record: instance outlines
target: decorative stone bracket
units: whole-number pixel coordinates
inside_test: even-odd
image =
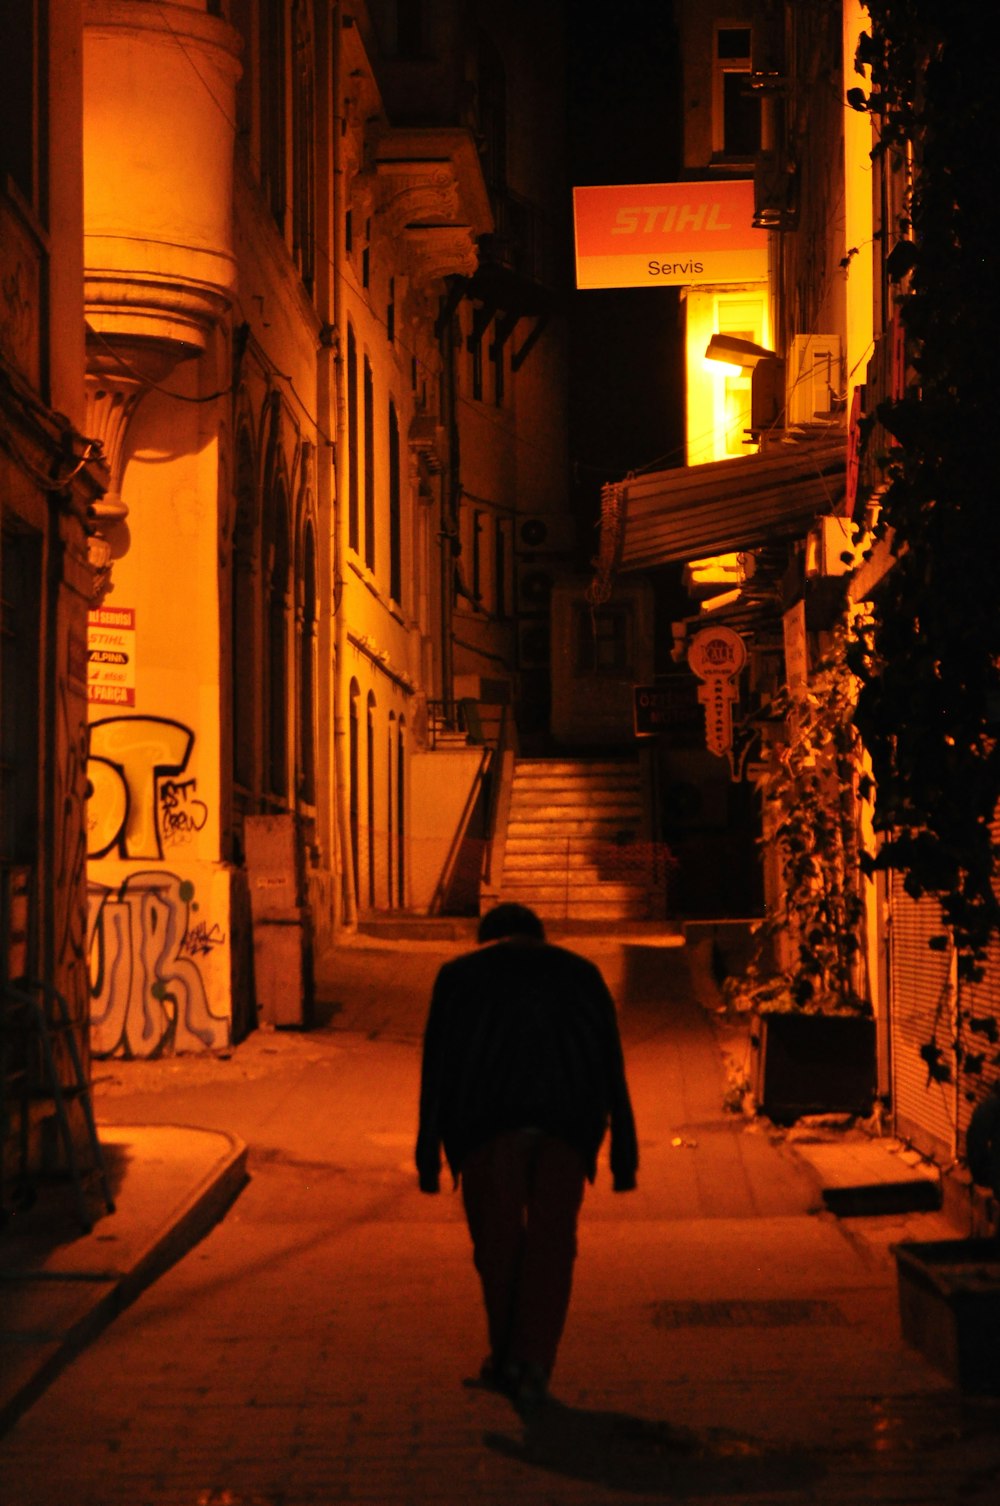
[[[493,219],[479,158],[471,133],[461,128],[391,129],[377,144],[374,161],[376,216],[386,235],[408,245],[412,280],[418,290],[451,275],[471,276],[478,264],[477,238],[492,231]]]

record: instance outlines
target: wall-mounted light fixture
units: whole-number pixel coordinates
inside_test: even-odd
[[[775,352],[746,339],[730,335],[715,333],[711,337],[705,353],[706,360],[743,369],[754,369],[762,359],[778,359]]]
[[[721,372],[736,376],[748,371],[751,375],[751,432],[756,433],[765,428],[773,427],[781,416],[784,406],[784,363],[775,352],[754,342],[735,336],[717,333],[712,335],[705,353],[705,361],[717,364]]]

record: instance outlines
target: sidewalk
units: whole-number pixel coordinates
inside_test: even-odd
[[[71,1200],[50,1194],[32,1209],[15,1217],[0,1238],[0,1434],[10,1427],[56,1376],[137,1294],[190,1249],[222,1217],[246,1180],[247,1146],[234,1134],[167,1123],[101,1126],[117,1206],[114,1215],[96,1207],[94,1231],[83,1236],[74,1221]],[[601,964],[623,1003],[623,1027],[637,1079],[655,1069],[642,1058],[646,1047],[656,1054],[656,1080],[677,1113],[675,1146],[692,1147],[701,1121],[706,1155],[718,1104],[713,1067],[700,1068],[699,1053],[711,1052],[707,1026],[679,1037],[668,1053],[647,1034],[674,970],[687,964],[675,942],[613,944],[599,938],[585,947]],[[926,1168],[908,1162],[894,1142],[867,1139],[863,1134],[806,1126],[779,1137],[814,1178],[817,1213],[847,1190],[926,1180]],[[357,944],[336,959],[335,1017],[349,1033],[368,1028],[369,1041],[387,1026],[386,980],[400,969],[388,946]],[[891,1264],[891,1244],[902,1240],[948,1238],[963,1233],[937,1212],[909,1212],[901,1208],[890,1216],[849,1218],[849,1239],[866,1244],[873,1264]],[[393,1019],[394,1032],[414,1041],[426,1007],[426,990],[413,988],[413,971],[431,976],[440,958],[407,944],[409,1015]],[[246,1056],[254,1078],[262,1061],[308,1051],[308,1036],[259,1033],[233,1054]],[[158,1091],[157,1115],[170,1114],[177,1091]],[[183,1094],[184,1073],[177,1071],[172,1080]],[[615,1205],[615,1213],[631,1218],[629,1207]]]
[[[82,1235],[65,1188],[45,1187],[33,1207],[14,1216],[0,1238],[0,1434],[45,1390],[56,1374],[147,1286],[190,1249],[225,1212],[245,1181],[247,1147],[233,1135],[182,1126],[98,1126],[116,1202],[113,1215],[93,1196],[93,1231]]]

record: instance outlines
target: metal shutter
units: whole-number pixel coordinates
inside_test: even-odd
[[[952,952],[930,949],[930,938],[944,933],[940,904],[928,895],[916,902],[904,892],[901,874],[892,873],[890,889],[890,1019],[894,1132],[923,1152],[946,1162],[956,1155],[957,1087],[955,1081],[938,1082],[930,1075],[929,1064],[921,1053],[930,1044],[940,1050],[940,1063],[954,1078],[956,1018]]]
[[[964,1154],[966,1131],[975,1105],[1000,1083],[1000,939],[994,934],[988,947],[984,978],[979,982],[961,984],[959,1034],[963,1067],[958,1104],[959,1128],[959,1147]],[[1000,813],[991,827],[993,840],[1000,843]],[[1000,882],[995,876],[994,885]]]

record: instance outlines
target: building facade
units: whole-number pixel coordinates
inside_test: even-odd
[[[893,836],[849,709],[857,688],[840,669],[841,704],[827,744],[842,735],[845,757],[827,779],[801,737],[831,689],[831,652],[853,638],[898,562],[878,517],[903,451],[883,421],[889,404],[922,394],[918,346],[906,322],[915,202],[926,142],[912,129],[887,150],[879,137],[881,107],[866,108],[879,47],[861,44],[874,19],[861,4],[749,4],[675,6],[682,61],[686,175],[701,182],[742,180],[752,189],[752,223],[766,248],[766,278],[686,288],[688,467],[628,479],[605,498],[603,567],[631,572],[680,563],[697,614],[674,626],[675,655],[683,663],[703,633],[739,647],[737,671],[702,681],[720,704],[715,752],[761,796],[760,841],[766,918],[779,919],[771,965],[798,979],[817,939],[789,922],[789,832],[799,852],[818,861],[822,829],[838,836],[834,868],[853,905],[844,911],[853,940],[837,988],[865,1006],[875,1021],[877,1095],[895,1132],[947,1167],[964,1154],[971,1115],[997,1083],[996,932],[983,951],[978,978],[962,978],[957,950],[934,892],[917,897],[905,871],[861,874],[861,854],[879,855],[881,831]],[[794,772],[815,802],[813,831],[792,831],[797,818],[786,802]],[[913,90],[933,57],[914,46]],[[815,867],[804,887],[818,894],[826,881]]]
[[[86,0],[84,60],[85,250],[88,418],[112,469],[99,527],[111,564],[90,628],[89,949],[94,1050],[135,1055],[222,1048],[261,1018],[282,1025],[308,1021],[314,955],[361,918],[477,902],[475,836],[503,707],[513,716],[541,695],[523,670],[515,624],[518,559],[526,520],[537,529],[565,510],[561,340],[553,303],[558,155],[532,149],[546,110],[541,84],[563,44],[556,24],[541,40],[529,8],[441,3],[417,7],[262,0],[148,6],[128,0]],[[464,848],[474,871],[464,893],[455,876]]]
[[[2,1199],[6,1211],[9,1172],[24,1170],[16,1148],[24,1126],[28,1155],[39,1154],[39,1140],[53,1122],[51,1098],[37,1102],[38,1019],[51,1018],[59,1027],[52,1042],[57,1085],[74,1086],[73,1046],[86,1069],[89,1008],[85,921],[87,617],[103,557],[90,536],[108,477],[90,432],[83,391],[81,68],[82,15],[79,0],[28,1],[5,14],[0,72],[0,474],[2,614],[0,641],[0,971],[4,1047],[0,1095],[0,1127],[4,1156]]]

